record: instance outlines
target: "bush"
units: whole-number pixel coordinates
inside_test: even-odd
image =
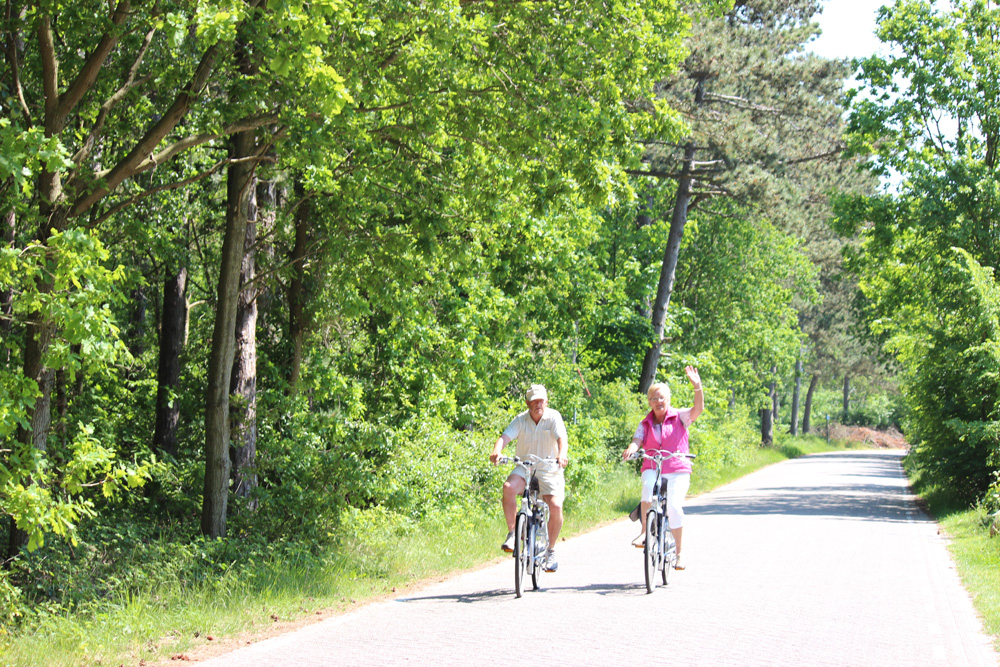
[[[759,446],[760,438],[759,429],[746,415],[728,415],[720,419],[704,418],[696,422],[691,433],[691,451],[698,456],[696,463],[699,470],[709,472],[731,467],[737,468],[749,462],[753,451]]]

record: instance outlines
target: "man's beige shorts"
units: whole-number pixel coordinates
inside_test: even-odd
[[[556,462],[545,466],[536,466],[534,470],[535,478],[539,480],[540,494],[553,496],[552,503],[557,506],[562,507],[565,496],[565,489],[564,470]],[[523,465],[517,465],[510,474],[520,477],[526,481],[528,475]]]

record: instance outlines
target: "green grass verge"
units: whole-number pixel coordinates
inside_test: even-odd
[[[948,547],[963,585],[969,593],[982,620],[985,632],[991,636],[995,647],[1000,651],[1000,537],[990,537],[989,528],[991,519],[982,508],[957,505],[944,488],[932,483],[915,468],[909,460],[905,465],[913,490],[919,495],[928,511],[938,522],[948,539]]]
[[[365,545],[353,545],[340,553],[320,557],[278,558],[260,565],[252,584],[227,574],[198,588],[165,587],[139,592],[87,614],[48,615],[32,626],[30,633],[12,634],[0,626],[0,667],[78,667],[82,665],[130,665],[163,663],[221,641],[236,649],[236,640],[268,634],[276,625],[339,612],[434,578],[501,560],[498,547],[504,529],[498,511],[489,516],[439,520],[380,536]],[[637,477],[624,465],[604,475],[588,493],[568,502],[563,537],[571,537],[627,515],[638,498]],[[741,465],[694,475],[691,495],[703,493],[773,463],[806,454],[850,447],[845,442],[829,444],[817,437],[781,439],[776,447],[755,449]]]

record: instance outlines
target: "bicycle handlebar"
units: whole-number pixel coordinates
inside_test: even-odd
[[[526,459],[522,459],[516,456],[514,457],[510,457],[502,456],[497,460],[497,464],[510,464],[510,463],[523,465],[529,467],[544,463],[556,463],[557,459],[550,457],[541,458],[537,457],[533,457]]]
[[[676,452],[672,452],[665,454],[658,450],[655,454],[651,455],[647,453],[643,449],[639,449],[627,458],[626,460],[635,460],[641,458],[653,460],[658,463],[671,458],[678,458],[685,457],[689,459],[695,459],[696,455],[688,453]]]

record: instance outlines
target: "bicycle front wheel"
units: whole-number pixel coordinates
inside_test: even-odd
[[[656,585],[655,579],[658,567],[661,561],[659,526],[655,509],[650,509],[646,517],[646,531],[644,549],[644,568],[647,593],[652,593]]]
[[[547,538],[546,534],[547,528],[544,521],[537,520],[532,522],[531,536],[532,552],[532,562],[533,566],[531,572],[533,589],[537,591],[540,587],[540,581],[545,565]]]
[[[522,594],[528,559],[530,555],[531,548],[528,539],[528,518],[526,514],[519,512],[516,517],[515,530],[514,553],[515,577],[515,597],[520,598]]]

